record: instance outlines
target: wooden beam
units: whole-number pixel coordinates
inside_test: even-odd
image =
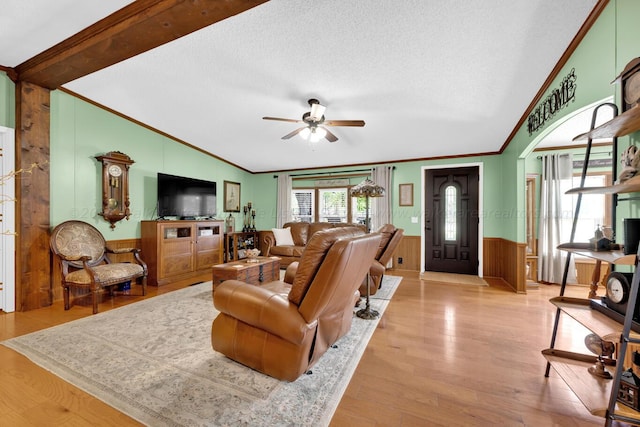
[[[27,81],[49,89],[55,89],[64,84],[159,46],[264,3],[269,0],[138,0],[89,27],[19,65],[15,68],[19,81]]]
[[[17,82],[16,87],[16,169],[21,172],[16,175],[16,216],[19,220],[16,242],[16,310],[23,311],[49,306],[52,302],[51,281],[51,259],[49,247],[50,221],[49,184],[50,91],[49,90],[27,82]]]

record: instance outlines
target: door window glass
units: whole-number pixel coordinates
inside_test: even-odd
[[[457,215],[457,190],[454,185],[449,185],[445,190],[445,240],[450,240],[448,241],[456,240],[457,232],[457,225],[456,221]]]

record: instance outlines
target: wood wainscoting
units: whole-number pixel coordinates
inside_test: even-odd
[[[518,243],[500,238],[483,238],[483,277],[500,278],[517,293],[526,293],[526,243]],[[420,271],[421,237],[404,235],[393,257],[393,269]],[[401,258],[403,263],[398,263]]]
[[[591,285],[596,264],[596,260],[592,259],[588,259],[576,257],[574,260],[575,261],[577,281],[580,284]],[[604,262],[601,264],[600,277],[598,283],[602,284],[605,278],[609,271],[609,265]],[[599,289],[605,289],[603,287]]]
[[[526,244],[514,242],[499,238],[485,238],[483,242],[483,277],[488,278],[497,278],[502,279],[504,283],[518,293],[526,293],[526,282],[525,278],[526,262]],[[421,244],[421,237],[404,235],[393,257],[393,269],[419,272],[420,268]],[[60,269],[58,261],[53,261],[52,288],[54,301],[62,299],[62,293]],[[107,245],[115,249],[120,248],[141,247],[141,239],[108,240]],[[111,257],[114,262],[123,261],[130,261],[133,257],[129,254],[122,254]],[[578,276],[589,278],[591,273],[586,271]],[[141,254],[142,259],[145,260],[145,254]],[[403,263],[398,263],[401,257]]]
[[[501,278],[504,282],[518,293],[526,293],[526,243],[519,243],[500,238],[484,238],[483,243],[483,273],[485,277]]]
[[[393,256],[393,269],[416,271],[420,271],[421,242],[421,236],[415,236],[403,235],[403,236]],[[402,259],[402,263],[398,262]]]

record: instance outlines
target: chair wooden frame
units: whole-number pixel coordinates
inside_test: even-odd
[[[146,263],[140,258],[140,248],[129,248],[111,249],[106,246],[106,242],[102,234],[92,225],[82,221],[70,220],[57,225],[52,232],[50,240],[50,249],[60,264],[62,276],[61,284],[63,288],[64,306],[65,311],[70,308],[70,287],[88,289],[92,293],[93,314],[98,313],[98,296],[108,287],[111,295],[115,295],[113,287],[120,284],[140,280],[142,287],[142,296],[146,295],[147,277],[148,272]],[[124,254],[131,253],[135,262],[112,262],[107,254]]]

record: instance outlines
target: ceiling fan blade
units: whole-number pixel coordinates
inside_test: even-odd
[[[336,142],[338,139],[334,134],[327,129],[323,127],[322,127],[326,132],[325,138],[330,142]]]
[[[281,139],[289,139],[296,135],[301,131],[307,127],[305,126],[300,128],[299,128],[282,137]]]
[[[325,120],[322,125],[331,126],[348,126],[361,127],[365,126],[365,122],[362,120]]]
[[[264,120],[269,120],[282,121],[296,123],[302,123],[302,120],[292,119],[283,118],[271,117],[263,117]]]

